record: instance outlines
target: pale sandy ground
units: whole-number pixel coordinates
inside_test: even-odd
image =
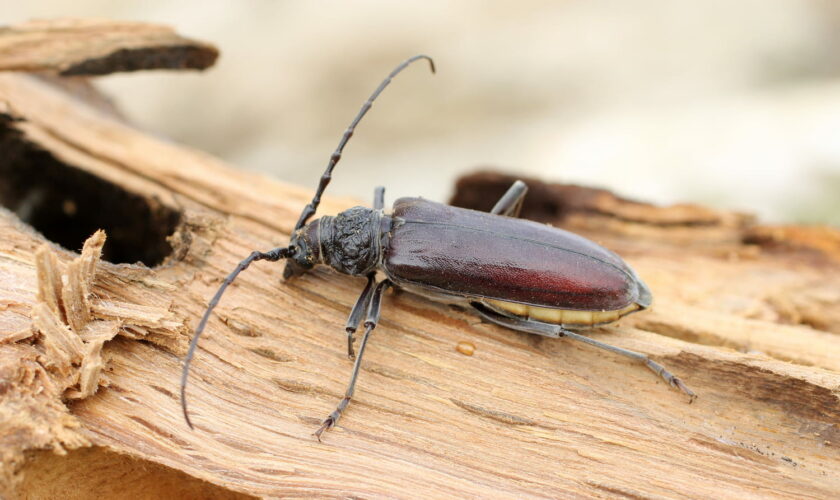
[[[374,185],[387,185],[389,198],[412,194],[446,200],[455,177],[483,165],[547,179],[605,186],[627,196],[662,202],[689,200],[756,212],[773,221],[840,222],[840,2],[795,0],[619,1],[425,1],[294,2],[263,0],[216,1],[0,0],[0,23],[9,24],[35,17],[90,16],[162,22],[176,26],[182,33],[215,42],[223,51],[218,66],[205,74],[190,75],[162,73],[109,77],[100,81],[132,119],[153,131],[208,151],[246,169],[268,172],[284,180],[313,186],[338,138],[369,92],[396,62],[421,51],[436,57],[440,73],[432,78],[423,67],[412,68],[388,89],[350,143],[331,192],[369,199]]]

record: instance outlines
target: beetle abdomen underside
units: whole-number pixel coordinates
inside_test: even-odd
[[[548,313],[541,309],[568,311],[571,319],[575,312],[604,311],[621,311],[635,304],[648,305],[644,297],[648,292],[632,271],[617,255],[578,235],[538,223],[453,207],[416,198],[402,198],[394,204],[394,229],[383,261],[385,273],[397,284],[408,284],[446,293],[497,300],[512,305],[536,306],[534,314],[554,318],[567,313]]]
[[[555,309],[489,299],[484,300],[487,305],[495,309],[520,318],[567,326],[591,326],[613,322],[626,315],[639,310],[640,306],[634,303],[622,309],[601,311],[587,311]]]

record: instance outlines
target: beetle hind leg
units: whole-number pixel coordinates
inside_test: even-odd
[[[355,360],[351,378],[344,396],[335,409],[322,423],[318,430],[314,431],[314,436],[320,441],[323,432],[335,426],[342,414],[349,404],[353,396],[360,369],[362,358],[370,335],[377,325],[380,315],[382,295],[391,283],[387,280],[382,280],[373,290],[367,310],[366,320],[364,324],[365,330],[360,343],[358,355]]]
[[[491,214],[515,217],[519,216],[524,198],[527,193],[528,189],[527,185],[521,180],[517,180],[496,203],[490,212]]]
[[[670,385],[680,390],[690,397],[689,403],[693,402],[696,398],[696,394],[683,383],[679,378],[675,376],[662,365],[650,359],[647,355],[607,344],[567,330],[562,329],[562,336],[579,341],[643,362],[645,366],[665,380]]]
[[[626,356],[644,363],[646,367],[664,379],[670,385],[680,390],[690,397],[689,404],[698,396],[677,377],[660,364],[650,359],[647,355],[607,344],[573,332],[561,326],[545,323],[524,318],[511,317],[503,314],[479,302],[473,302],[472,305],[482,317],[492,322],[509,328],[552,338],[565,337],[592,345],[620,355]]]

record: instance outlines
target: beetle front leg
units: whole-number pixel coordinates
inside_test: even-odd
[[[357,379],[359,374],[361,362],[370,334],[376,326],[380,317],[381,303],[382,296],[387,287],[391,285],[390,281],[384,280],[377,285],[373,292],[368,309],[365,324],[365,330],[359,348],[358,356],[355,361],[351,378],[344,397],[339,403],[337,407],[323,422],[321,426],[314,434],[316,438],[320,441],[323,432],[335,426],[344,411],[349,404],[353,396]]]
[[[515,217],[519,216],[524,198],[527,193],[528,189],[527,185],[521,180],[517,180],[498,201],[490,211],[491,214]]]
[[[354,334],[368,309],[372,292],[374,288],[375,278],[375,274],[371,273],[368,277],[368,281],[361,295],[360,295],[352,309],[346,324],[348,358],[355,359],[353,344],[354,342]]]

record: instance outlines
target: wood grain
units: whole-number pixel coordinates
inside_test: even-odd
[[[310,435],[341,397],[352,367],[345,354],[343,325],[364,281],[318,269],[293,282],[280,281],[281,265],[257,262],[231,287],[211,321],[196,358],[189,393],[196,431],[186,428],[177,400],[180,361],[197,320],[224,276],[249,252],[282,244],[312,191],[235,170],[206,154],[153,138],[43,80],[25,75],[0,74],[0,128],[4,142],[25,153],[14,163],[0,159],[0,172],[23,161],[57,162],[68,177],[89,183],[79,170],[149,204],[178,214],[168,257],[156,267],[95,261],[56,246],[21,220],[23,212],[0,211],[0,446],[7,496],[50,496],[44,484],[78,476],[75,498],[100,498],[130,491],[150,497],[421,497],[542,498],[550,497],[831,498],[840,488],[840,369],[838,362],[840,264],[830,244],[837,230],[761,229],[751,217],[697,207],[655,207],[576,187],[559,197],[555,186],[531,183],[536,206],[565,205],[562,215],[524,213],[582,233],[621,253],[650,285],[656,298],[655,309],[591,332],[592,337],[649,354],[683,378],[700,395],[694,404],[633,362],[571,341],[544,339],[483,323],[471,314],[405,293],[389,293],[384,302],[382,321],[370,343],[355,400],[340,423],[319,442]],[[355,202],[327,197],[323,213],[333,213]],[[116,336],[102,344],[99,370],[94,345],[115,325]],[[107,228],[104,249],[125,236]],[[91,327],[103,335],[81,335]]]

